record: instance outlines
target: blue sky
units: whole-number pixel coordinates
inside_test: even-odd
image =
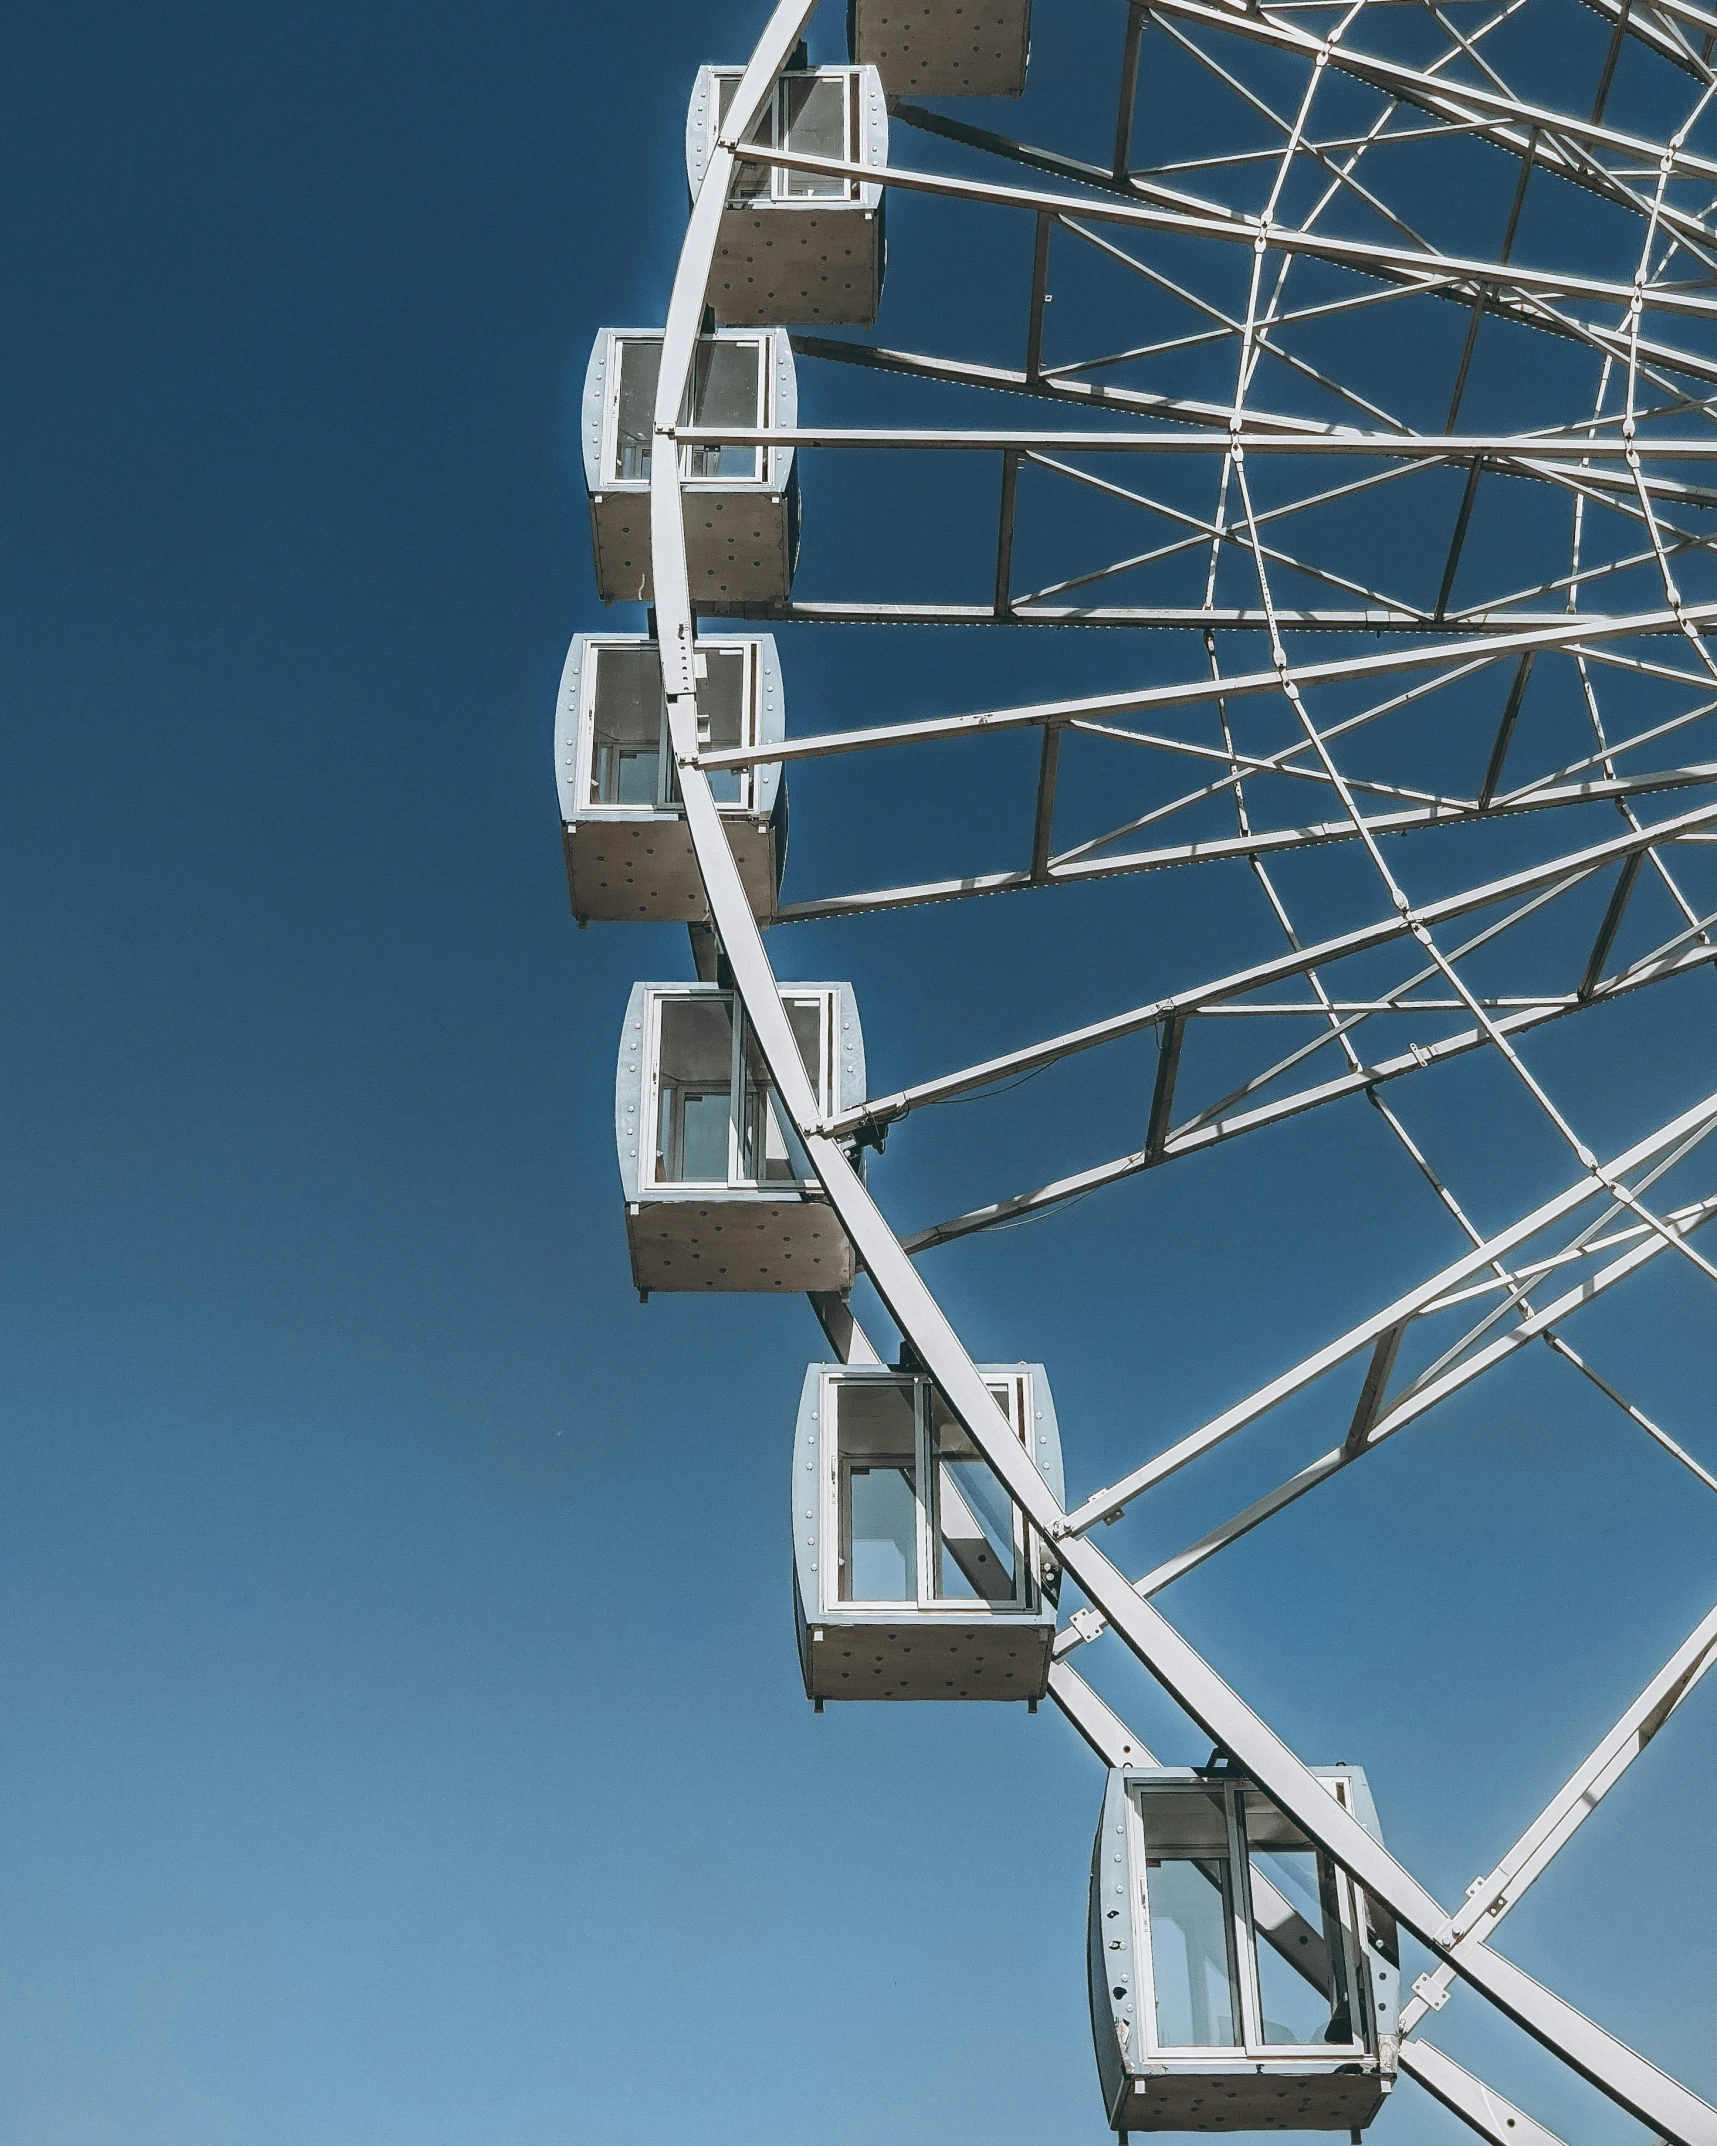
[[[1084,2003],[1083,1881],[1102,1780],[1052,1709],[808,1709],[794,1660],[784,1496],[794,1399],[821,1338],[802,1305],[634,1299],[611,1148],[613,1047],[631,982],[690,973],[669,927],[573,929],[559,854],[549,739],[568,634],[637,620],[596,604],[573,419],[596,328],[661,318],[684,217],[682,115],[696,65],[747,52],[762,9],[403,5],[63,6],[14,21],[3,100],[10,294],[0,326],[0,643],[10,716],[0,733],[0,1306],[4,1449],[0,1591],[0,2137],[46,2146],[603,2146],[1103,2137]],[[1393,1847],[1453,1905],[1708,1606],[1716,1508],[1591,1389],[1548,1358],[1502,1371],[1161,1599],[1161,1606],[1304,1756],[1365,1764]],[[925,1270],[975,1356],[1047,1362],[1078,1498],[1457,1253],[1460,1240],[1363,1102],[1162,1169],[1027,1230],[939,1252]],[[1259,957],[1275,942],[1250,882],[1203,872],[771,935],[779,974],[855,980],[878,1091]],[[1717,1715],[1701,1691],[1508,1925],[1504,1950],[1708,2096],[1716,1886],[1704,1821]],[[1030,827],[1029,746],[851,759],[794,777],[792,895],[1015,860]],[[1137,636],[784,632],[789,725],[802,729],[1182,674],[1198,652]],[[1154,1066],[1149,1039],[896,1132],[871,1184],[902,1230],[1137,1143]],[[963,465],[906,497],[885,462],[829,457],[806,468],[806,594],[980,589],[994,466]],[[1620,1146],[1703,1092],[1717,1032],[1708,972],[1545,1032],[1530,1056],[1600,1146]],[[897,200],[881,337],[1014,361],[1030,236]],[[1669,1259],[1585,1317],[1579,1345],[1714,1465],[1710,1294]],[[1478,1221],[1498,1227],[1569,1174],[1501,1071],[1473,1059],[1397,1095]],[[1237,1441],[1104,1539],[1140,1570],[1327,1445],[1350,1390]],[[1044,0],[1023,129],[1081,151],[1106,123],[1080,55],[1118,43],[1118,8]],[[1628,2134],[1608,2106],[1460,1994],[1434,2037],[1582,2142]],[[1091,1673],[1166,1760],[1202,1760],[1199,1736],[1136,1669],[1096,1648]],[[1426,891],[1615,830],[1610,817],[1414,857]],[[1292,882],[1312,926],[1371,911],[1376,889],[1335,850]],[[868,375],[804,366],[806,410],[859,422],[909,405]],[[1454,2138],[1457,2127],[1405,2084],[1372,2133],[1387,2146]],[[1589,82],[1603,34],[1572,7],[1543,64]],[[1095,753],[1067,778],[1075,828],[1133,779]],[[1367,539],[1405,572],[1436,544],[1405,516]],[[1070,265],[1056,327],[1111,304]],[[1483,755],[1476,701],[1426,751]],[[1031,544],[1107,530],[1047,501]],[[1435,403],[1451,360],[1439,342],[1401,392]],[[1601,891],[1545,954],[1577,964]],[[906,156],[965,170],[960,151],[908,135]],[[1187,1065],[1219,1094],[1228,1037]]]

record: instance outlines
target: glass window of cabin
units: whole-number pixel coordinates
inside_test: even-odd
[[[736,205],[770,196],[772,183],[771,167],[753,162],[742,162],[735,165],[729,196],[729,202]],[[716,76],[718,99],[718,134],[722,131],[741,78],[739,72]],[[753,128],[750,139],[757,139],[768,126],[767,107],[765,115]]]
[[[848,1602],[916,1602],[918,1595],[917,1415],[913,1381],[860,1380],[833,1384],[825,1389],[836,1409],[836,1462],[840,1544],[839,1599]]]
[[[592,699],[592,732],[588,802],[593,805],[657,806],[662,758],[663,702],[659,650],[647,647],[599,646],[591,651],[595,669]]]
[[[1219,1789],[1140,1794],[1145,1869],[1143,1891],[1154,2006],[1154,2041],[1160,2049],[1239,2047],[1242,2021],[1225,1795]]]
[[[932,1521],[935,1565],[934,1592],[938,1599],[1012,1603],[1016,1594],[1016,1515],[1012,1500],[987,1460],[938,1392],[931,1391],[931,1422],[934,1498]],[[1006,1408],[1007,1388],[991,1389]]]
[[[848,75],[789,77],[780,84],[783,146],[804,154],[842,161],[847,160]],[[782,173],[787,197],[845,200],[849,195],[849,183],[844,177],[787,169]]]
[[[748,1028],[745,1039],[741,1112],[741,1177],[750,1183],[795,1182],[810,1179],[814,1174],[796,1131],[780,1103],[756,1037]],[[826,999],[821,997],[786,1000],[786,1012],[812,1091],[820,1105],[827,1099],[820,1073],[827,1008]]]
[[[1257,1900],[1261,1880],[1269,1884],[1322,1943],[1322,1962],[1327,1960],[1328,1984],[1322,1989],[1290,1962],[1298,1941],[1291,1938],[1287,1957],[1260,1929],[1256,1944],[1262,2042],[1276,2046],[1352,2045],[1357,2041],[1342,1924],[1340,1876],[1332,1862],[1306,1838],[1297,1825],[1257,1791],[1247,1790],[1240,1800],[1255,1918],[1268,1919]]]
[[[654,413],[661,356],[661,338],[621,340],[615,347],[615,358],[619,371],[613,477],[621,481],[648,481],[650,476]]]
[[[655,645],[629,646],[598,645],[592,649],[591,740],[587,801],[591,805],[671,806],[680,803],[680,790],[667,735],[659,653]],[[703,650],[707,676],[697,684],[697,703],[714,749],[738,749],[752,742],[751,711],[754,691],[751,654],[745,647],[708,645]],[[708,779],[717,804],[746,805],[751,795],[750,769],[714,771]]]
[[[739,750],[751,742],[749,718],[750,683],[746,650],[734,647],[705,647],[706,676],[697,686],[697,707],[707,726],[709,743],[713,750]],[[749,770],[713,770],[707,778],[716,803],[744,804],[749,794]]]
[[[729,1180],[733,1034],[732,1003],[727,997],[703,996],[695,998],[665,998],[660,1002],[656,1176],[657,1183],[725,1183]]]
[[[824,1077],[822,1064],[825,1054],[825,1037],[829,1034],[827,1001],[820,997],[808,999],[789,999],[786,1004],[788,1020],[814,1096],[825,1106],[832,1101],[828,1082]]]
[[[765,346],[761,341],[705,338],[696,347],[689,398],[689,422],[699,427],[757,428],[763,424],[763,370]],[[752,446],[690,445],[685,450],[684,475],[697,479],[756,480],[761,474],[761,450]]]

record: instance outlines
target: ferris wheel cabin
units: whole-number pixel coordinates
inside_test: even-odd
[[[886,95],[962,95],[1019,96],[1025,83],[1030,41],[1030,0],[911,0],[848,0],[849,49],[854,62],[877,67]]]
[[[873,324],[878,313],[884,262],[882,186],[847,176],[755,162],[737,164],[716,241],[707,298],[718,323],[739,325]],[[882,81],[873,67],[790,70],[779,78],[751,139],[776,149],[880,168],[887,162],[888,120]],[[704,67],[698,74],[688,117],[686,150],[689,183],[695,195],[742,73],[740,68]]]
[[[580,921],[707,921],[707,904],[685,821],[668,736],[659,649],[645,636],[577,635],[569,647],[557,706],[555,754],[571,905]],[[699,635],[697,698],[700,732],[713,749],[739,749],[779,741],[784,735],[784,696],[775,643],[768,634]],[[778,763],[711,773],[709,780],[754,915],[765,921],[772,916],[786,854],[787,790]]]
[[[849,1288],[855,1273],[854,1253],[819,1184],[780,1100],[736,992],[708,983],[638,983],[629,1000],[617,1071],[616,1133],[634,1283],[642,1291],[831,1292]],[[785,1010],[819,1106],[824,1113],[854,1107],[865,1099],[863,1037],[850,984],[783,985]]]
[[[803,1384],[793,1459],[795,1609],[806,1692],[820,1707],[826,1700],[1039,1700],[1047,1690],[1060,1570],[1047,1546],[1031,1529],[969,1434],[926,1376],[895,1370],[814,1363]],[[1047,1377],[1041,1364],[979,1367],[1001,1414],[1059,1499],[1063,1492],[1060,1439]]]
[[[791,447],[685,443],[679,448],[689,589],[693,608],[706,613],[787,601],[798,547],[798,489]],[[650,489],[662,332],[648,329],[603,329],[596,339],[586,376],[582,415],[584,460],[598,589],[604,602],[653,600]],[[796,377],[789,339],[784,329],[719,329],[699,339],[681,422],[752,430],[793,426],[797,413]]]
[[[1109,2122],[1118,2131],[1360,2130],[1374,2118],[1394,2082],[1399,2002],[1398,1945],[1394,1923],[1248,1779],[1220,1765],[1209,1769],[1115,1769],[1110,1774],[1093,1855],[1089,1916],[1089,1977],[1096,2055]],[[1366,1778],[1358,1767],[1318,1768],[1318,1777],[1373,1837],[1381,1838]]]

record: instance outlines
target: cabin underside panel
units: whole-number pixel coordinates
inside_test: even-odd
[[[650,1291],[822,1292],[849,1288],[856,1272],[852,1247],[827,1203],[817,1199],[725,1201],[719,1198],[646,1200],[628,1207],[628,1238],[635,1286]]]
[[[1368,2125],[1381,2108],[1387,2089],[1379,2071],[1374,2067],[1297,2076],[1273,2072],[1184,2075],[1161,2073],[1131,2078],[1114,2121],[1117,2130],[1231,2132],[1281,2130],[1353,2131]]]
[[[1047,1625],[1007,1624],[998,1618],[957,1625],[855,1627],[813,1623],[808,1649],[810,1697],[825,1700],[1036,1700],[1047,1693],[1053,1632]]]
[[[593,815],[564,829],[572,909],[580,921],[631,921],[708,922],[708,909],[687,826],[681,815],[664,813],[650,817],[625,818]],[[774,914],[776,884],[774,832],[769,823],[724,813],[723,822],[753,914],[765,922]]]
[[[885,95],[1019,95],[1024,87],[1029,46],[1030,0],[971,0],[958,10],[929,0],[854,0],[855,29],[853,59],[877,67]]]
[[[722,491],[686,487],[682,494],[690,598],[694,610],[708,613],[749,604],[781,604],[788,600],[792,575],[790,513],[787,495],[752,487]],[[653,601],[650,502],[645,490],[604,492],[593,501],[593,531],[599,593],[605,602]]]
[[[881,223],[875,212],[855,205],[814,210],[785,207],[727,210],[722,220],[707,292],[717,320],[722,325],[873,325],[877,315],[881,276]]]

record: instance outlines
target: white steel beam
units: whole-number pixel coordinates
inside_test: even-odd
[[[1466,125],[1477,117],[1517,131],[1508,144],[1523,147],[1529,130],[1644,160],[1655,170],[1665,152],[1662,143],[1569,112],[1561,112],[1463,79],[1457,82],[1361,50],[1346,42],[1318,38],[1259,9],[1202,4],[1202,0],[1152,0],[1158,10],[1298,55],[1315,64],[1319,59],[1376,87]],[[1677,168],[1684,176],[1717,179],[1717,163],[1693,151],[1677,155]],[[1599,176],[1610,176],[1600,164]]]
[[[1273,666],[1220,679],[1194,678],[1122,692],[1093,695],[783,739],[769,745],[701,752],[696,763],[707,772],[1028,728],[1047,722],[1092,719],[1281,693],[1281,676]],[[1510,629],[1505,621],[1493,622],[1493,637],[1477,658],[1469,641],[1457,641],[1328,660],[1296,667],[1295,682],[1302,688],[1391,676],[1397,671],[1498,661],[1508,656],[1555,650],[1582,653],[1608,642],[1717,624],[1717,602],[1612,615],[1606,618],[1560,615],[1555,623]],[[1311,749],[1301,740],[1277,758],[1298,757]]]
[[[1450,1919],[1447,1936],[1455,1950],[1484,1940],[1539,1876],[1702,1679],[1717,1658],[1717,1609],[1711,1610],[1489,1874],[1469,1887],[1465,1901]],[[1446,1962],[1415,1985],[1415,1996],[1402,2013],[1402,2032],[1408,2032],[1429,2009],[1439,2009],[1455,1978]]]
[[[1397,1055],[1358,1066],[1327,1081],[1241,1112],[1225,1105],[1166,1135],[1158,1152],[1147,1147],[936,1223],[902,1240],[913,1255],[1046,1209],[1135,1175],[1152,1166],[1193,1154],[1356,1094],[1373,1092],[1387,1083],[1481,1049],[1491,1038],[1476,1026]],[[1518,1035],[1590,1005],[1600,1004],[1716,962],[1717,951],[1700,946],[1613,978],[1584,1002],[1573,996],[1530,1003],[1492,1024],[1507,1036]],[[1404,1006],[1334,1007],[1336,1013],[1393,1014],[1416,1009],[1417,1001]],[[1257,1010],[1241,1007],[1199,1008],[1200,1019]],[[1333,1034],[1318,1040],[1321,1049],[1338,1039]],[[1249,1082],[1244,1094],[1265,1081]]]
[[[1563,2146],[1561,2139],[1433,2046],[1416,2037],[1401,2041],[1398,2064],[1450,2111],[1495,2146]]]
[[[1571,1215],[1590,1200],[1607,1194],[1607,1181],[1647,1166],[1669,1151],[1707,1137],[1717,1126],[1716,1092],[1614,1159],[1603,1172],[1584,1172],[1559,1193],[1317,1351],[1068,1513],[1066,1525],[1075,1533],[1118,1515],[1125,1505],[1351,1357],[1371,1347],[1390,1330],[1416,1318],[1539,1233]],[[1662,1239],[1644,1238],[1624,1259],[1662,1250]],[[1374,1443],[1402,1404],[1398,1403],[1370,1434]],[[1577,1293],[1582,1299],[1593,1292],[1589,1281]],[[1511,1340],[1524,1329],[1515,1327],[1505,1339]]]
[[[1710,81],[1712,69],[1688,44],[1677,23],[1678,16],[1707,41],[1717,32],[1717,19],[1706,10],[1664,5],[1661,0],[1648,7],[1635,0],[1586,0],[1595,11],[1697,80]]]
[[[1260,222],[1216,207],[1199,211],[1052,194],[887,166],[878,167],[748,143],[747,159],[828,177],[930,193],[957,200],[1125,226],[1158,233],[1200,237],[1322,260],[1381,281],[1401,281],[1424,290],[1454,288],[1465,302],[1480,295],[1488,309],[1532,319],[1531,302],[1573,298],[1626,309],[1635,296],[1631,286],[1596,277],[1342,238],[1293,226]],[[1717,316],[1717,302],[1678,286],[1645,285],[1641,294],[1643,308],[1689,318]],[[1683,175],[1694,176],[1697,162],[1717,180],[1717,163],[1690,158]],[[1503,292],[1519,293],[1524,305],[1504,305]]]
[[[1139,411],[1186,423],[1228,428],[1233,413],[1223,405],[1132,388],[1093,384],[1044,373],[1040,365],[1018,370],[855,343],[797,331],[790,337],[795,354],[927,379],[943,384],[975,386],[1097,408]],[[1249,422],[1262,429],[1279,429],[1287,437],[1320,437],[1332,430],[1326,422],[1256,410],[1248,412]],[[1039,218],[1039,231],[1046,229],[1052,219]],[[1034,299],[1037,294],[1034,264]]]
[[[1396,834],[1474,824],[1487,820],[1584,803],[1655,794],[1717,782],[1717,764],[1517,794],[1487,808],[1455,801],[1350,820],[1321,822],[1105,856],[1047,857],[1040,866],[1034,846],[1033,867],[831,896],[778,905],[773,920],[787,922],[854,916],[1048,886],[1080,884],[1178,867],[1296,851],[1362,838],[1364,834]],[[1282,765],[1270,772],[1322,780],[1315,772]],[[1045,755],[1058,726],[1045,725]]]
[[[1357,953],[1370,951],[1445,921],[1551,887],[1570,886],[1639,849],[1673,841],[1717,823],[1717,805],[1710,805],[1591,847],[1330,938],[1119,1014],[830,1116],[819,1129],[840,1135],[894,1122],[916,1108],[939,1102],[1138,1032],[1176,1014],[1192,1013]]]
[[[1485,1351],[1470,1357],[1422,1393],[1416,1393],[1365,1421],[1363,1396],[1348,1438],[1182,1551],[1161,1562],[1135,1583],[1135,1591],[1147,1598],[1158,1593],[1382,1443],[1388,1437],[1537,1338],[1554,1341],[1553,1323],[1571,1316],[1668,1248],[1660,1238],[1642,1228],[1634,1248],[1555,1300],[1547,1309],[1514,1327]],[[1058,1658],[1101,1635],[1101,1619],[1088,1619],[1059,1633],[1055,1646]],[[1717,1215],[1716,1196],[1674,1220],[1675,1235],[1686,1238]],[[1403,1330],[1393,1327],[1375,1345],[1379,1353],[1391,1353]],[[1606,1388],[1631,1416],[1636,1414],[1626,1402]],[[1689,1458],[1660,1434],[1680,1460]],[[1105,1519],[1118,1517],[1119,1508],[1111,1507]]]
[[[1273,624],[1281,632],[1479,635],[1565,626],[1566,611],[1534,611],[1524,605],[1514,608],[1494,606],[1454,612],[1438,626],[1427,613],[1373,609],[1286,609],[1277,611]],[[1009,626],[1075,627],[1165,630],[1208,629],[1231,631],[1267,631],[1272,623],[1261,609],[1238,606],[1129,606],[1052,604],[1015,597],[1005,622]],[[989,626],[997,623],[992,603],[923,602],[795,599],[784,603],[754,603],[736,607],[730,616],[762,622],[918,626]],[[1636,629],[1641,634],[1664,636],[1683,631],[1672,614],[1664,613],[1657,624]],[[1603,620],[1589,618],[1587,624],[1602,630]]]
[[[1049,1694],[1095,1755],[1108,1767],[1152,1766],[1158,1763],[1147,1747],[1077,1673],[1060,1662],[1049,1671]]]
[[[687,445],[814,448],[847,451],[910,451],[1143,454],[1199,457],[1241,451],[1250,455],[1310,459],[1359,456],[1390,460],[1464,462],[1476,456],[1499,465],[1624,462],[1635,456],[1659,462],[1717,462],[1717,443],[1708,436],[1646,436],[1639,440],[1602,439],[1570,433],[1470,435],[1366,432],[1336,428],[1314,434],[1288,435],[1269,430],[1233,434],[1014,430],[975,428],[793,426],[777,427],[687,425],[671,428],[673,438]]]
[[[808,1301],[837,1359],[843,1363],[878,1364],[882,1361],[853,1312],[848,1297],[835,1292],[814,1292],[808,1294]]]

